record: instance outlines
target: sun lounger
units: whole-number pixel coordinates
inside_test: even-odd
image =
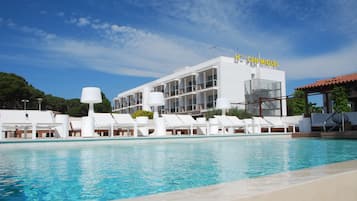
[[[284,131],[284,133],[287,133],[287,128],[288,130],[289,125],[288,123],[283,121],[281,117],[264,117],[264,120],[268,121],[267,122],[271,124],[271,128],[282,128]],[[291,125],[293,126],[293,130],[295,130],[295,125]]]
[[[55,128],[62,123],[56,123],[54,117],[53,111],[24,110],[0,110],[0,125],[3,131],[7,131],[24,130],[24,137],[27,138],[27,130],[32,130],[31,138],[36,139],[37,130],[54,130],[56,133]],[[2,131],[1,133],[0,140],[2,137]]]
[[[217,115],[213,116],[217,119],[220,126],[222,130],[222,134],[227,133],[234,133],[234,130],[237,129],[246,129],[245,123],[240,121],[237,117],[233,116]]]
[[[247,129],[246,131],[247,126],[244,121],[240,119],[236,116],[226,116],[233,124],[235,128],[244,129],[244,132],[247,133]]]
[[[271,123],[260,117],[255,117],[251,118],[253,119],[253,125],[254,123],[256,130],[257,128],[257,131],[261,133],[262,131],[262,129],[267,129],[269,134],[270,132],[271,134],[271,128],[273,125]]]
[[[191,115],[177,115],[178,118],[186,125],[190,125],[191,128],[196,128],[197,134],[200,131],[201,134],[206,134],[207,132],[207,123],[206,121],[204,122],[201,121],[201,122],[196,121]],[[192,132],[191,133],[192,135]]]
[[[199,117],[201,118],[197,118],[196,120],[198,124],[199,130],[197,131],[199,134],[199,131],[203,133],[201,134],[208,135],[209,133],[209,123],[206,119],[205,117]]]
[[[282,117],[284,123],[285,121],[289,126],[293,126],[293,133],[297,132],[296,131],[296,127],[299,127],[300,122],[303,120],[303,115],[298,115],[294,116],[288,116]]]
[[[209,131],[208,135],[220,134],[219,133],[219,123],[217,119],[218,118],[211,118],[207,121],[209,121]]]
[[[142,117],[137,117],[136,120],[137,125],[138,129],[138,135],[143,136],[148,136],[149,134],[149,121],[148,117],[140,116]]]
[[[123,129],[123,128],[128,130],[128,133],[126,134],[130,135],[129,132],[130,128],[131,129],[133,130],[133,134],[136,138],[137,134],[137,125],[136,121],[132,118],[130,114],[122,114],[112,113],[112,115],[114,119],[115,122],[114,127],[116,129],[120,128]]]
[[[70,136],[75,137],[79,137],[81,134],[81,129],[82,127],[81,122],[82,124],[81,119],[82,118],[76,117],[70,117],[69,120],[69,128]]]
[[[109,136],[113,136],[113,131],[115,123],[113,116],[109,113],[94,113],[94,120],[95,130],[99,130],[103,131],[103,130],[108,132]]]
[[[177,130],[184,130],[188,131],[188,133],[192,135],[193,133],[193,127],[192,125],[181,120],[177,115],[173,114],[163,114],[162,117],[163,117],[166,129],[167,130],[172,130],[172,133],[175,134]],[[180,131],[179,136],[181,133]]]

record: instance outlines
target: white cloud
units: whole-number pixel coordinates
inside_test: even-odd
[[[335,52],[312,57],[296,58],[286,59],[281,61],[281,68],[286,71],[287,75],[289,79],[294,79],[317,78],[330,77],[338,75],[357,72],[356,63],[357,42],[348,47]]]
[[[51,33],[48,33],[42,30],[36,28],[25,26],[20,26],[17,28],[23,32],[28,33],[30,33],[34,35],[43,38],[41,39],[50,40],[56,38],[56,35]]]
[[[60,17],[63,17],[64,16],[64,12],[58,12],[56,15]]]
[[[195,64],[208,58],[207,53],[209,45],[184,39],[165,37],[137,29],[127,26],[121,26],[104,22],[95,24],[99,29],[90,24],[93,30],[99,31],[100,36],[103,36],[102,40],[92,41],[66,38],[49,33],[34,27],[15,25],[13,29],[36,36],[39,40],[33,48],[36,55],[37,60],[34,60],[33,55],[28,57],[18,57],[23,59],[28,59],[27,62],[52,61],[54,55],[58,62],[67,61],[69,67],[78,66],[85,67],[104,72],[128,75],[150,77],[157,77],[168,73],[179,67],[185,66],[189,64]],[[72,24],[77,25],[81,18],[75,19],[71,18]],[[28,49],[31,46],[27,45]]]
[[[318,7],[301,5],[297,2],[292,3],[278,0],[265,2],[266,9],[282,17],[290,17],[304,22],[303,27],[290,29],[283,27],[279,30],[274,30],[264,27],[258,27],[255,21],[259,14],[256,9],[256,5],[263,3],[257,0],[249,1],[236,1],[197,0],[193,1],[152,1],[148,2],[160,17],[161,23],[174,24],[178,31],[174,33],[157,32],[151,30],[149,25],[145,30],[135,26],[121,25],[117,23],[104,22],[91,16],[83,17],[72,17],[66,22],[81,27],[91,28],[100,38],[94,41],[56,36],[34,28],[26,27],[21,28],[23,32],[31,33],[41,38],[54,39],[49,43],[43,43],[39,48],[46,52],[60,57],[73,63],[79,63],[89,68],[111,73],[144,76],[158,76],[172,71],[178,67],[196,64],[214,56],[225,55],[232,56],[237,47],[242,54],[254,54],[259,52],[265,57],[279,60],[281,64],[281,69],[286,70],[288,78],[297,79],[316,77],[323,77],[352,72],[354,70],[353,59],[354,54],[357,50],[357,42],[350,43],[340,50],[332,50],[328,53],[315,56],[296,58],[295,34],[306,27],[314,27],[334,31],[341,29],[341,33],[350,32],[354,34],[357,26],[346,31],[343,27],[347,24],[352,25],[357,23],[356,15],[352,8],[346,8],[335,2],[334,12],[329,11],[330,6],[322,5]],[[209,34],[209,42],[202,42],[201,38],[186,38],[179,36],[180,32],[185,32],[185,35],[198,35],[204,37]],[[349,7],[353,7],[356,3],[348,1]],[[138,0],[137,5],[142,6],[142,2]],[[357,37],[349,34],[351,38],[355,37],[355,42]],[[327,0],[327,4],[332,4],[331,1]],[[11,21],[7,21],[9,28]],[[330,19],[330,23],[324,23]],[[71,16],[78,16],[76,13]],[[335,25],[336,30],[332,29]],[[188,29],[191,33],[187,33]]]
[[[353,61],[357,51],[357,12],[354,11],[357,6],[357,1],[352,0],[338,1],[331,0],[311,2],[305,3],[280,0],[275,0],[263,2],[259,1],[224,1],[224,2],[213,0],[198,0],[194,1],[172,1],[168,2],[156,1],[151,1],[150,5],[158,12],[169,17],[160,19],[168,20],[175,19],[179,21],[186,20],[187,22],[182,25],[182,29],[194,25],[193,31],[198,30],[202,32],[205,28],[211,31],[215,36],[212,37],[212,41],[221,41],[223,36],[226,42],[231,40],[231,44],[236,44],[238,49],[244,53],[261,52],[264,56],[273,58],[281,61],[281,69],[286,70],[288,78],[294,79],[315,78],[327,77],[335,75],[356,72],[356,66]],[[297,51],[296,44],[304,43],[305,41],[297,39],[297,35],[301,38],[307,37],[314,31],[319,32],[319,34],[330,33],[347,37],[345,45],[342,49],[332,49],[328,50],[320,48],[329,53],[319,54],[297,58],[296,55],[302,54]],[[282,27],[278,30],[270,29],[266,27],[259,27],[255,20],[259,20],[261,16],[257,7],[258,4],[273,15],[277,16],[298,22],[299,27]],[[134,1],[137,6],[141,6],[140,1]],[[315,46],[317,50],[321,47]],[[306,43],[306,48],[310,45]]]
[[[174,70],[175,68],[185,66],[189,61],[193,64],[205,60],[204,56],[198,54],[187,46],[167,40],[158,36],[150,34],[135,34],[134,32],[130,41],[126,41],[124,44],[117,46],[112,46],[107,44],[65,39],[60,39],[47,43],[42,44],[41,49],[50,54],[61,55],[66,59],[78,63],[89,68],[104,72],[128,75],[150,77],[158,77]]]
[[[11,29],[19,31],[23,33],[26,33],[31,34],[35,36],[41,38],[39,39],[48,40],[55,39],[56,37],[56,35],[51,33],[49,33],[40,29],[32,27],[26,26],[22,26],[15,23],[10,19],[9,19],[7,20],[6,21],[6,26]]]
[[[102,24],[98,21],[93,23],[92,22],[91,27],[94,29],[106,29],[110,27],[110,24],[108,23],[102,23]]]
[[[90,20],[89,19],[84,17],[80,17],[79,19],[78,17],[77,24],[79,26],[85,26],[90,24]]]

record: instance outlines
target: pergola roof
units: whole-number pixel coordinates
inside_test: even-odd
[[[310,91],[316,91],[320,90],[324,88],[330,88],[336,85],[344,85],[349,84],[355,82],[357,82],[357,73],[353,73],[353,74],[344,75],[322,80],[319,80],[311,84],[306,85],[301,87],[296,88],[297,90]]]

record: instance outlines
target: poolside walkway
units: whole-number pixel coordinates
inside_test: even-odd
[[[330,132],[318,132],[300,133],[293,133],[292,136],[293,138],[310,137],[316,137],[334,139],[357,139],[357,131],[355,130],[351,131],[347,131],[341,132],[336,131]]]
[[[184,201],[190,200],[191,201],[244,201],[300,201],[315,200],[334,201],[338,200],[351,201],[357,201],[357,160],[350,161],[294,171],[279,174],[227,183],[220,184],[204,187],[172,192],[158,194],[124,200],[129,201],[153,201],[157,200]]]
[[[269,133],[255,134],[228,134],[220,135],[222,134],[210,135],[172,135],[158,136],[138,137],[126,136],[104,137],[95,137],[85,138],[79,137],[57,138],[29,139],[13,138],[0,140],[0,144],[26,143],[35,143],[58,142],[74,142],[109,141],[126,141],[149,140],[168,140],[173,139],[171,140],[178,139],[195,139],[214,138],[237,137],[249,137],[284,136],[291,136],[291,133],[282,133],[273,133],[267,134]]]

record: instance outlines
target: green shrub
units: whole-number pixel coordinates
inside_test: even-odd
[[[227,111],[229,112],[225,113],[230,116],[236,116],[241,119],[244,119],[251,118],[253,115],[249,113],[244,110],[239,109],[235,108],[233,108]]]
[[[141,110],[138,110],[132,114],[133,119],[134,118],[142,116],[146,116],[150,119],[153,119],[153,112]]]
[[[222,111],[217,109],[215,109],[213,110],[207,111],[205,114],[206,119],[213,118],[215,114],[216,115],[221,115],[222,113]]]

